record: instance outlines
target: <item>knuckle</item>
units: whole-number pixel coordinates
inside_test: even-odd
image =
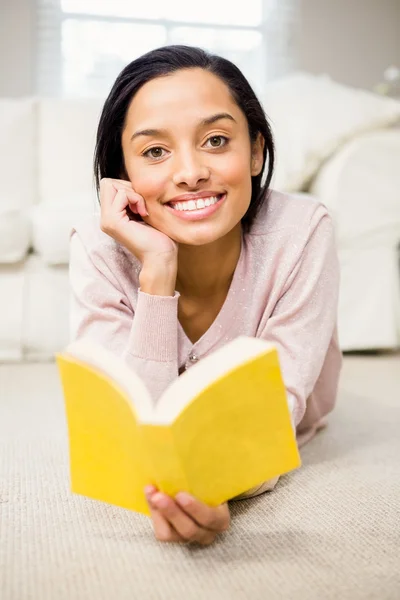
[[[230,520],[226,520],[220,524],[219,530],[220,532],[224,532],[228,530],[230,526]]]
[[[113,232],[113,229],[111,225],[108,221],[104,220],[101,220],[100,225],[100,227],[101,231],[109,235]]]
[[[187,525],[180,531],[180,535],[186,540],[190,541],[191,540],[196,540],[198,536],[198,528],[197,526],[193,524],[194,525]]]
[[[229,511],[228,513],[222,522],[222,531],[226,531],[229,529],[231,522],[231,517]]]
[[[112,180],[109,178],[105,178],[105,177],[100,180],[100,187],[102,188],[109,184]]]
[[[217,536],[213,533],[210,533],[201,540],[198,542],[203,546],[208,546],[212,544],[215,540]]]
[[[219,512],[219,517],[216,521],[216,525],[214,529],[220,532],[226,531],[229,529],[231,521],[231,517],[229,509],[227,505],[226,504],[220,507],[222,509],[220,513]]]
[[[209,530],[218,531],[219,531],[221,526],[221,520],[214,516],[214,517],[208,519],[207,523],[205,523],[205,528],[206,526]]]
[[[228,514],[228,515],[223,517],[213,519],[207,526],[208,528],[213,530],[217,532],[224,532],[228,530],[230,526],[230,515]]]
[[[115,195],[116,196],[121,194],[126,196],[127,190],[122,186],[121,186],[115,185],[117,186],[113,186],[113,191]]]

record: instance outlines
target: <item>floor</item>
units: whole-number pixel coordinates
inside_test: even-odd
[[[383,393],[400,398],[400,352],[389,352],[373,354],[345,354],[341,378],[340,389],[365,396],[372,399],[377,398]],[[51,393],[59,385],[55,365],[51,363],[28,363],[24,364],[0,364],[0,394],[6,393],[11,402],[28,388],[34,393]]]
[[[71,494],[69,487],[65,419],[60,386],[54,364],[0,365],[0,600],[130,600],[140,598],[151,600],[294,600],[400,600],[400,553],[400,354],[386,353],[378,355],[345,355],[337,407],[329,420],[329,426],[302,450],[302,468],[282,478],[274,492],[249,500],[231,503],[232,527],[210,548],[199,551],[188,546],[162,545],[155,540],[147,517]]]
[[[340,385],[340,389],[344,389],[349,392],[360,394],[372,399],[377,398],[383,393],[397,397],[400,404],[400,352],[386,352],[375,354],[346,354],[344,357],[344,362]]]

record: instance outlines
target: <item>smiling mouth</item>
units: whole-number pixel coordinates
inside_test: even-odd
[[[177,211],[182,212],[199,210],[213,205],[220,201],[225,194],[217,194],[219,195],[201,198],[194,200],[188,200],[180,202],[168,203],[166,205]]]

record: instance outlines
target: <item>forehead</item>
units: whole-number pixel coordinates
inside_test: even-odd
[[[178,71],[169,75],[155,78],[143,85],[131,101],[127,115],[126,125],[134,128],[145,124],[151,126],[165,125],[168,121],[172,122],[178,120],[182,123],[188,124],[203,118],[210,114],[221,112],[229,112],[237,121],[245,119],[244,115],[233,99],[227,85],[217,76],[203,69],[194,68]]]

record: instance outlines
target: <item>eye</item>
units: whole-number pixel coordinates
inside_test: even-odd
[[[143,153],[142,155],[149,158],[158,159],[163,158],[165,150],[163,148],[159,147],[152,147]]]
[[[208,143],[209,142],[211,147],[214,148],[220,148],[224,146],[228,143],[229,139],[225,136],[219,135],[209,137],[206,143]]]

